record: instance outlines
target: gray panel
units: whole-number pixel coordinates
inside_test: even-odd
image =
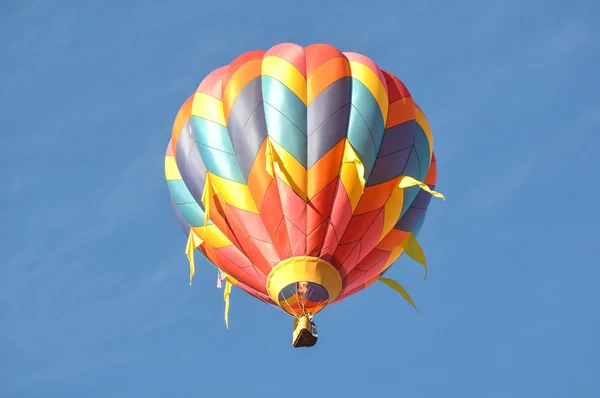
[[[350,103],[351,97],[351,78],[344,77],[331,85],[315,98],[307,108],[307,127],[308,137],[310,138],[324,122],[341,108]],[[347,123],[343,126],[344,134],[347,129]]]
[[[206,168],[199,153],[193,132],[190,121],[187,121],[183,127],[178,139],[176,149],[176,162],[183,180],[194,199],[200,206],[203,211],[202,197],[207,169]]]
[[[186,236],[188,235],[190,230],[191,226],[189,223],[185,218],[174,202],[172,197],[170,197],[171,204],[173,209],[176,216],[177,221],[180,227]]]
[[[236,154],[240,167],[245,178],[247,181],[253,163],[258,152],[267,135],[264,107],[264,103],[261,102],[257,108],[252,114],[242,132],[239,142],[239,146],[236,152]]]
[[[254,160],[259,148],[267,135],[267,130],[264,111],[264,106],[262,94],[262,84],[260,76],[252,80],[241,90],[232,107],[229,117],[227,126],[230,138],[244,176],[247,179]]]
[[[331,116],[315,130],[314,134],[308,137],[307,156],[307,162],[308,168],[310,168],[346,136],[348,124],[350,108],[351,104],[348,103]]]

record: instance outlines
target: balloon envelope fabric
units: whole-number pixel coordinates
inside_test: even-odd
[[[312,314],[371,285],[405,252],[425,266],[424,258],[415,238],[421,229],[436,181],[436,167],[431,130],[425,116],[401,81],[362,54],[338,51],[333,45],[317,44],[305,47],[284,42],[266,51],[253,51],[242,54],[229,65],[218,68],[204,78],[195,92],[184,102],[176,116],[165,159],[165,173],[175,213],[184,232],[190,235],[191,249],[196,248],[236,286],[264,302],[280,306],[291,315]]]

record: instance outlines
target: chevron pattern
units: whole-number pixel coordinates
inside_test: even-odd
[[[338,269],[343,280],[343,290],[337,302],[363,289],[377,280],[404,252],[400,244],[409,234],[418,235],[432,196],[416,187],[401,189],[398,183],[403,176],[410,176],[434,189],[437,175],[431,130],[423,112],[414,102],[408,90],[397,77],[381,69],[369,58],[355,53],[343,53],[329,45],[317,44],[304,47],[285,42],[268,50],[244,53],[231,63],[210,73],[182,106],[176,116],[165,159],[165,173],[177,219],[186,234],[192,229],[203,241],[198,248],[209,261],[237,280],[237,286],[265,302],[272,303],[265,289],[266,278],[273,267],[288,257],[306,255],[324,258]],[[204,190],[209,184],[211,188],[207,198],[210,220],[205,228]],[[359,158],[364,170],[363,182],[355,164],[344,159]]]

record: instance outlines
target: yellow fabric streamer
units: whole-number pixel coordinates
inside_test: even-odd
[[[415,261],[422,265],[425,269],[425,275],[424,280],[426,279],[428,274],[428,270],[424,253],[422,249],[415,236],[411,233],[404,239],[400,243],[400,245],[406,254]]]
[[[205,185],[203,191],[202,199],[201,200],[203,204],[205,213],[204,228],[207,226],[210,218],[210,200],[215,194],[216,188],[215,190],[214,184],[209,173],[206,174]]]
[[[399,186],[401,188],[407,188],[415,186],[418,186],[425,191],[431,194],[433,196],[445,200],[444,195],[438,192],[431,190],[428,185],[413,178],[409,176],[404,176],[400,179]]]
[[[266,162],[266,169],[268,174],[272,177],[274,177],[275,173],[274,168],[275,157],[277,156],[276,152],[273,148],[272,144],[269,137],[267,137],[266,142],[265,156]]]
[[[224,317],[226,326],[227,330],[228,328],[228,316],[230,305],[230,300],[231,286],[232,286],[229,280],[227,280],[226,283],[224,291],[225,311]]]
[[[408,293],[399,283],[394,280],[389,278],[384,278],[382,277],[378,280],[390,287],[397,292],[404,298],[414,307],[417,312],[421,313],[416,306],[414,302]]]
[[[190,287],[192,284],[192,279],[194,275],[195,271],[194,251],[199,245],[203,243],[202,239],[199,238],[193,231],[191,228],[190,231],[185,251],[189,261],[190,271]]]
[[[352,163],[355,165],[357,173],[361,186],[363,193],[365,188],[366,183],[365,176],[365,171],[364,166],[362,162],[354,150],[352,146],[348,140],[346,140],[343,155],[342,163]]]
[[[266,168],[267,172],[271,177],[275,178],[275,162],[279,167],[280,172],[291,182],[293,179],[291,175],[287,171],[284,166],[284,162],[283,161],[275,149],[271,141],[271,137],[267,137],[265,153],[266,164]]]

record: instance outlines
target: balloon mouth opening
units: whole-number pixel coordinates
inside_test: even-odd
[[[323,309],[329,303],[329,294],[325,288],[321,285],[313,282],[303,281],[289,284],[282,290],[278,293],[278,303],[287,312],[299,317],[306,314],[315,314]]]
[[[271,299],[290,315],[298,317],[308,314],[315,314],[319,312],[338,297],[342,288],[342,280],[337,269],[327,261],[316,257],[304,256],[299,256],[284,260],[271,270],[267,278],[266,289]]]

